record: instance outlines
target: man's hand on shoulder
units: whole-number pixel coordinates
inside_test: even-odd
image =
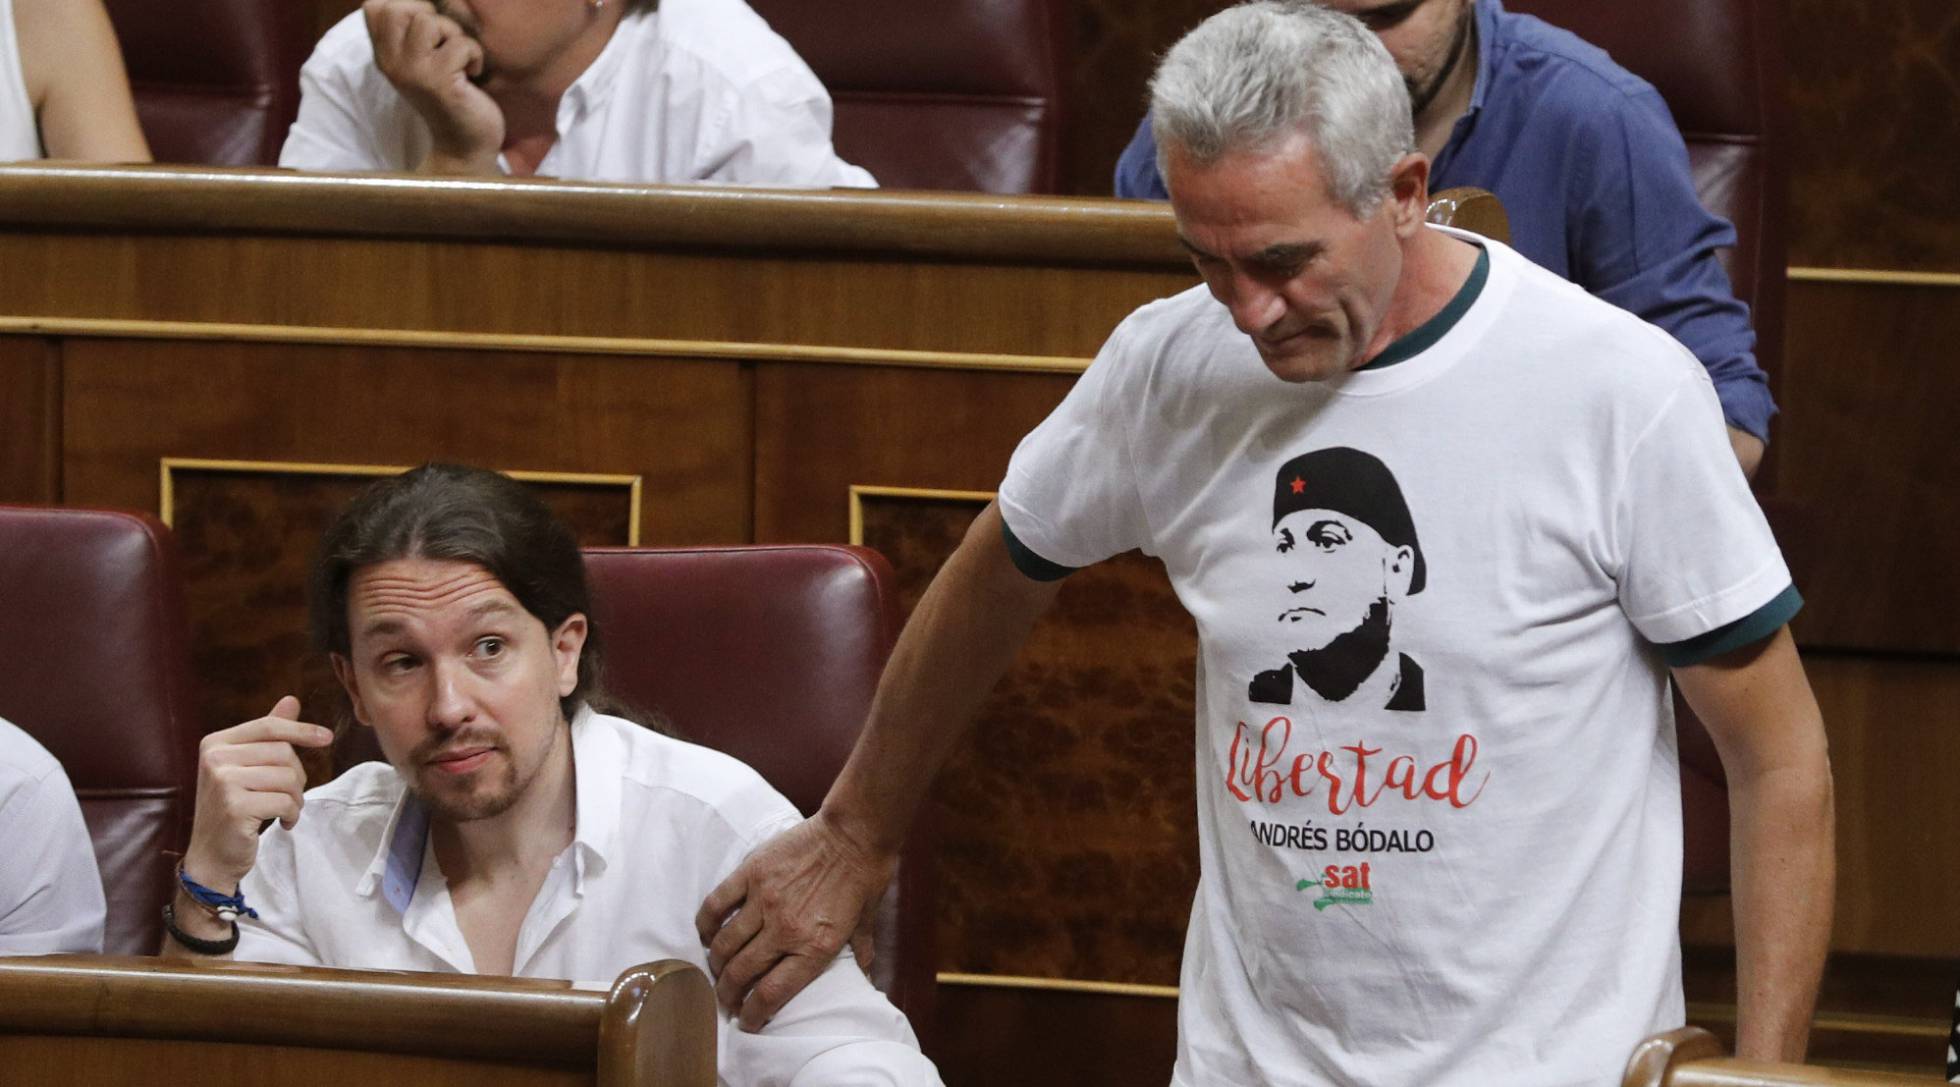
[[[458,22],[440,13],[430,0],[366,0],[362,7],[378,68],[429,126],[434,146],[428,159],[420,165],[424,172],[494,175],[507,128],[500,106],[474,81],[485,71],[486,57],[482,47]]]
[[[860,843],[821,812],[761,845],[707,897],[696,917],[697,928],[717,979],[717,997],[729,1014],[738,1014],[742,1030],[754,1032],[766,1025],[795,995],[828,968],[846,942],[865,927],[895,869],[897,855],[881,855]]]
[[[260,829],[267,820],[277,819],[290,830],[300,817],[307,776],[294,746],[324,747],[332,743],[332,730],[299,720],[299,699],[289,696],[281,698],[268,715],[206,736],[200,744],[193,832],[183,860],[185,875],[203,885],[231,894],[256,862]]]

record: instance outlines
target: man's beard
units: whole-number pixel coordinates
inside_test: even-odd
[[[1425,87],[1412,82],[1404,80],[1411,102],[1411,116],[1418,121],[1462,61],[1473,32],[1474,4],[1466,4],[1453,37],[1447,56],[1442,66]]]
[[[1386,657],[1390,647],[1390,612],[1387,598],[1378,598],[1358,626],[1331,639],[1327,645],[1317,650],[1298,650],[1287,655],[1301,680],[1327,701],[1337,702],[1347,699],[1379,667]]]
[[[527,782],[519,782],[509,746],[502,738],[466,732],[452,736],[432,738],[417,747],[408,761],[413,772],[404,775],[411,791],[431,815],[451,823],[474,821],[500,815],[514,805]],[[492,759],[502,761],[501,778],[493,783],[472,781],[469,792],[458,795],[430,783],[443,781],[449,775],[430,764],[429,758],[444,749],[479,745],[485,742],[495,747]]]

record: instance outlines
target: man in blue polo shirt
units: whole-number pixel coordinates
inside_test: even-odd
[[[1531,16],[1506,12],[1499,0],[1321,0],[1323,6],[1356,16],[1380,37],[1402,72],[1413,106],[1418,148],[1433,160],[1431,190],[1470,185],[1494,192],[1510,214],[1513,247],[1531,260],[1668,332],[1692,351],[1714,380],[1736,456],[1751,476],[1761,458],[1775,406],[1755,354],[1747,307],[1737,300],[1715,252],[1736,242],[1733,226],[1703,209],[1696,196],[1682,139],[1659,93],[1590,44]],[[1116,196],[1166,200],[1148,115],[1115,169]]]

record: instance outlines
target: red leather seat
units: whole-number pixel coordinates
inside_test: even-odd
[[[586,555],[596,623],[606,643],[606,690],[636,706],[661,713],[687,738],[735,756],[758,771],[806,815],[815,811],[846,760],[864,721],[899,624],[890,568],[877,552],[844,546],[748,546],[687,549],[588,549]],[[934,980],[931,834],[918,826],[908,842],[898,877],[880,908],[872,978],[911,1019],[922,1039],[929,1033]]]
[[[175,548],[168,529],[146,515],[104,511],[0,507],[0,661],[0,714],[32,735],[61,762],[80,798],[107,896],[107,954],[155,954],[162,938],[160,910],[171,889],[175,858],[187,839],[194,797],[195,755],[199,740],[190,676],[188,629]]]
[[[1758,361],[1774,383],[1782,353],[1786,251],[1788,124],[1783,92],[1786,69],[1780,31],[1781,6],[1764,0],[1658,0],[1637,4],[1581,0],[1507,0],[1506,9],[1534,14],[1605,49],[1621,65],[1653,84],[1666,102],[1686,142],[1697,191],[1705,206],[1735,223],[1739,243],[1722,257],[1738,297],[1751,306]],[[1716,893],[1727,890],[1729,874],[1727,782],[1712,742],[1697,719],[1678,698],[1686,852],[1684,886],[1689,892]],[[1792,511],[1772,510],[1786,521]]]
[[[999,193],[1053,193],[1059,186],[1064,42],[1055,0],[750,0],[751,5],[795,48],[829,90],[835,105],[834,144],[842,157],[869,170],[886,188],[963,190]]]
[[[312,6],[289,0],[105,0],[124,53],[141,125],[157,162],[239,166],[274,165],[299,103],[298,72],[311,46]]]

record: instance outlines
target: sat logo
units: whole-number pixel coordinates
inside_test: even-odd
[[[1363,905],[1372,903],[1372,894],[1370,864],[1364,863],[1358,866],[1327,866],[1317,880],[1301,879],[1296,884],[1296,891],[1305,891],[1311,888],[1319,888],[1319,895],[1312,904],[1317,912],[1336,904]]]

